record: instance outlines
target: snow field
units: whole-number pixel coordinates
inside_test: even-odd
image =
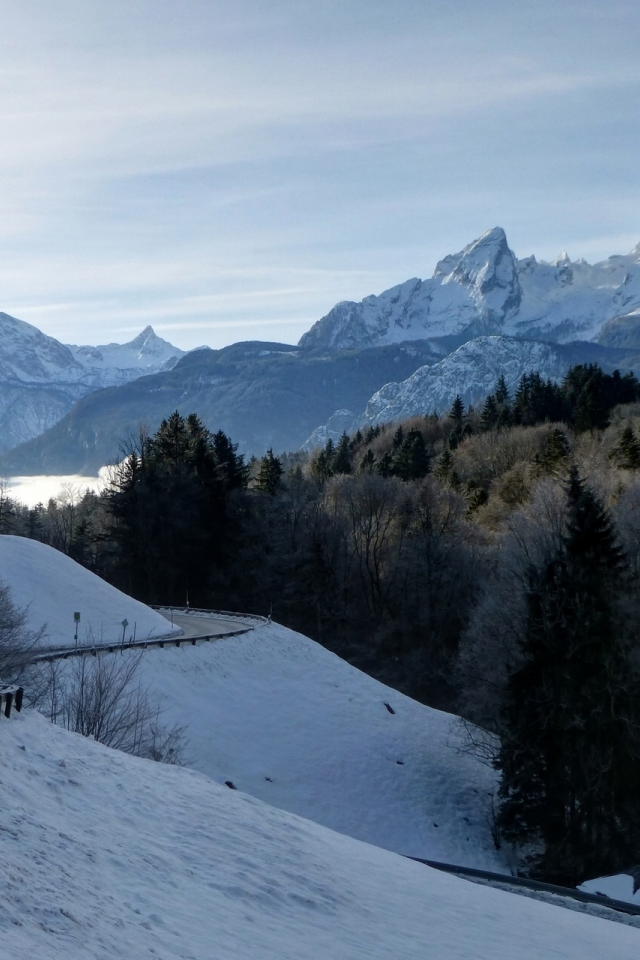
[[[345,834],[403,854],[505,872],[505,862],[494,848],[486,815],[486,802],[495,787],[495,773],[475,758],[459,752],[464,743],[456,717],[419,704],[366,675],[311,640],[276,624],[258,626],[252,633],[207,644],[146,651],[140,666],[142,679],[163,706],[163,721],[185,727],[187,763],[220,783],[229,780],[240,790]]]
[[[31,630],[38,630],[46,623],[46,635],[41,643],[46,646],[73,645],[75,633],[74,612],[80,612],[81,616],[78,632],[78,643],[121,641],[123,637],[122,621],[127,619],[126,638],[130,639],[135,629],[137,638],[156,637],[176,632],[164,617],[116,589],[57,550],[33,540],[3,534],[0,538],[0,581],[10,587],[13,601],[20,608],[28,607],[28,623]]]
[[[135,759],[55,727],[29,711],[0,727],[0,760],[5,784],[0,841],[0,952],[5,956],[46,958],[50,960],[212,960],[385,960],[389,958],[455,960],[628,960],[637,955],[640,939],[636,930],[446,876],[375,847],[363,844],[216,784],[196,772]]]

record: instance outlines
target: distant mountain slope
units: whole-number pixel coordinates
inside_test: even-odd
[[[150,326],[129,344],[113,344],[100,348],[66,346],[32,325],[0,312],[0,453],[10,449],[43,432],[61,419],[72,407],[76,401],[91,392],[109,385],[125,383],[138,376],[172,366],[184,352],[155,335]]]
[[[259,342],[236,344],[218,351],[201,350],[185,355],[171,371],[137,379],[125,385],[93,393],[81,400],[63,420],[35,439],[3,456],[0,462],[0,475],[90,473],[119,455],[121,441],[143,421],[153,430],[176,408],[185,414],[195,410],[212,430],[223,429],[240,445],[241,452],[261,454],[271,446],[277,451],[298,449],[316,425],[329,417],[337,407],[360,411],[379,386],[393,378],[404,379],[420,366],[439,358],[428,343],[394,345],[358,351],[343,351],[330,356],[306,354],[294,346]]]
[[[359,303],[347,301],[339,303],[300,339],[302,349],[360,347],[427,338],[449,338],[452,347],[481,335],[499,334],[558,342],[598,339],[605,322],[628,315],[640,307],[640,244],[627,256],[613,256],[599,264],[589,265],[583,260],[571,261],[566,252],[549,264],[532,256],[519,261],[509,247],[504,230],[495,227],[457,253],[446,257],[437,264],[433,276],[427,280],[411,279],[376,296],[371,294]],[[636,323],[633,347],[640,348],[640,323]]]
[[[583,342],[555,344],[497,336],[487,336],[470,340],[435,364],[418,368],[406,381],[387,383],[370,398],[363,412],[349,417],[340,409],[323,425],[315,428],[302,447],[309,451],[325,444],[329,437],[335,441],[344,429],[348,433],[369,425],[402,420],[433,412],[442,413],[447,411],[458,394],[466,404],[478,405],[493,389],[498,378],[503,374],[510,389],[514,390],[523,374],[536,371],[545,379],[560,380],[571,366],[577,363],[597,363],[609,372],[616,368],[622,371],[640,371],[640,351],[607,348],[598,344]]]

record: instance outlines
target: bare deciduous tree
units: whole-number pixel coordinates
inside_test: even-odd
[[[23,674],[31,653],[38,644],[44,633],[44,627],[38,631],[33,631],[28,627],[27,618],[27,610],[21,610],[13,602],[9,588],[0,582],[0,678],[5,682],[14,682],[20,679]]]
[[[143,652],[129,652],[124,655],[111,654],[95,657],[83,656],[67,661],[58,661],[50,666],[46,684],[39,683],[38,709],[46,713],[53,722],[111,747],[134,755],[169,763],[182,764],[184,748],[183,729],[177,726],[167,727],[162,725],[160,712],[148,690],[143,687],[139,679],[139,666]]]

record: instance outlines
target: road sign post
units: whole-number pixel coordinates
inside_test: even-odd
[[[74,612],[75,637],[74,638],[75,643],[77,646],[78,638],[78,626],[80,622],[81,618],[81,612]]]

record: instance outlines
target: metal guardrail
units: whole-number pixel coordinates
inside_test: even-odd
[[[200,642],[208,642],[229,637],[238,636],[250,632],[252,627],[227,632],[208,635],[199,635],[194,637],[176,636],[129,641],[123,643],[111,642],[60,648],[50,648],[33,655],[30,659],[29,663],[44,662],[51,662],[72,657],[90,655],[96,656],[101,653],[114,653],[134,649],[146,649],[152,647],[179,647],[183,645],[191,645],[195,646]]]
[[[252,614],[186,606],[159,605],[155,604],[147,604],[150,608],[159,612],[170,611],[186,615],[193,614],[199,614],[215,616],[221,616],[226,618],[244,620],[254,620],[266,624],[271,622],[270,618],[265,617],[257,614]]]
[[[544,892],[586,903],[593,904],[627,914],[640,916],[640,906],[608,897],[604,895],[591,894],[575,889],[533,880],[490,872],[477,869],[414,857],[407,858],[444,872],[450,873],[465,878],[486,880],[492,882],[524,888],[535,891]]]

